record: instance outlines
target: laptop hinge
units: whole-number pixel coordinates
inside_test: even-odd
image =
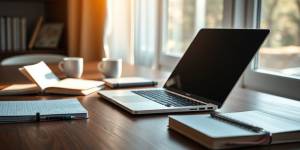
[[[193,101],[199,102],[200,100],[200,102],[205,104],[208,105],[212,106],[213,107],[218,108],[218,106],[214,104],[210,103],[207,103],[201,100],[195,99],[191,97],[189,97],[185,95],[180,94],[169,90],[165,88],[163,88],[164,90],[178,96],[186,98]]]

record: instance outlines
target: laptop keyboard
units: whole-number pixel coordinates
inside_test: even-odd
[[[178,96],[169,92],[162,90],[142,90],[138,91],[131,91],[134,93],[144,97],[148,99],[158,103],[166,106],[169,107],[173,106],[174,107],[191,106],[204,105],[204,103],[197,102],[180,96]]]

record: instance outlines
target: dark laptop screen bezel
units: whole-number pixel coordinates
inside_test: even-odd
[[[167,81],[164,85],[164,88],[170,91],[196,99],[207,103],[211,103],[216,105],[220,108],[223,104],[229,94],[241,75],[244,71],[260,47],[270,31],[267,29],[201,29],[198,33],[179,62],[178,63],[172,73],[169,77]],[[169,85],[172,81],[174,84],[174,77],[179,70],[184,66],[185,61],[187,61],[193,57],[198,57],[190,53],[197,53],[201,52],[201,49],[205,49],[206,47],[210,47],[223,49],[227,49],[233,47],[228,43],[238,44],[234,47],[239,47],[242,49],[248,50],[244,60],[242,60],[240,66],[237,66],[237,69],[233,79],[231,79],[230,83],[225,83],[229,85],[227,85],[225,93],[218,92],[222,94],[217,98],[207,98],[207,96],[201,95],[188,91],[184,89],[175,88]],[[240,39],[239,43],[234,42],[230,39]],[[216,77],[220,77],[220,74],[215,74]],[[218,45],[222,45],[224,47],[218,47]],[[195,83],[200,85],[201,87],[201,83]],[[193,73],[191,72],[183,72],[186,73]],[[188,66],[191,67],[196,67],[194,66]],[[196,63],[192,65],[197,65]],[[217,86],[213,88],[218,88]]]

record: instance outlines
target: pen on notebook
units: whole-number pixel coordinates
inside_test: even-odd
[[[68,120],[83,119],[82,117],[78,117],[71,115],[63,115],[47,116],[41,116],[40,113],[36,113],[36,121],[46,121],[61,120]]]
[[[241,127],[252,131],[258,133],[264,131],[264,129],[256,126],[252,125],[236,120],[232,119],[221,114],[216,112],[212,112],[211,114],[210,112],[210,116],[213,118],[214,118],[230,123]]]

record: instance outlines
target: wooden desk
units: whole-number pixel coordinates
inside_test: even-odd
[[[184,137],[173,131],[167,130],[168,119],[167,114],[134,116],[106,101],[102,99],[96,94],[83,97],[78,97],[83,105],[89,112],[89,119],[76,121],[64,121],[33,123],[7,124],[0,124],[0,149],[73,149],[126,149],[130,150],[135,149],[170,149],[174,150],[179,149],[205,149],[200,145]],[[299,102],[253,91],[236,88],[229,97],[221,110],[225,112],[239,111],[256,109],[259,110],[272,110],[296,116],[296,119],[300,120],[300,106]],[[123,76],[138,75],[159,80],[161,85],[168,75],[168,73],[136,67],[128,65],[124,65],[123,72]],[[29,82],[19,74],[16,66],[10,67],[0,67],[0,82],[2,87],[10,83],[24,83]],[[64,98],[69,96],[57,96],[53,95],[43,96],[30,95],[28,96],[10,96],[0,97],[1,100],[15,100],[38,99],[43,99]],[[101,75],[96,69],[96,63],[89,63],[85,65],[85,70],[83,78],[92,79],[100,79]],[[284,144],[261,147],[247,148],[250,149],[287,150],[300,148],[300,143],[293,143],[289,144]],[[61,76],[56,67],[52,65],[52,69]],[[196,114],[194,113],[185,113],[188,114]]]

